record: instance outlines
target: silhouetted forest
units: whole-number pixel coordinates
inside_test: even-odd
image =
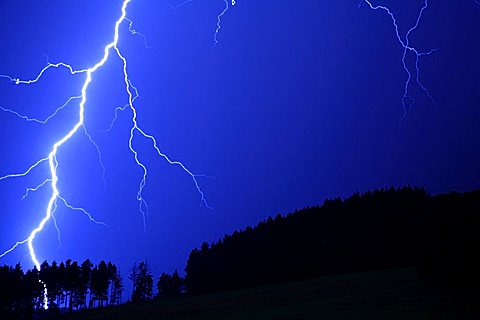
[[[81,264],[75,261],[68,260],[59,264],[55,261],[50,264],[45,261],[38,272],[36,268],[24,272],[20,264],[13,267],[5,265],[0,267],[0,319],[57,319],[59,315],[74,311],[115,306],[121,304],[124,285],[118,267],[110,262],[101,261],[98,265],[94,265],[88,258]],[[134,264],[130,271],[129,278],[132,284],[132,292],[129,301],[133,303],[147,301],[154,298],[153,285],[154,280],[150,266],[145,260]],[[184,292],[183,280],[176,271],[171,275],[163,273],[157,283],[158,293],[155,298],[167,298],[179,295]],[[48,310],[44,310],[44,285],[48,288],[47,302]]]
[[[133,303],[178,296],[186,293],[195,294],[254,286],[262,284],[291,281],[333,274],[392,268],[416,267],[420,275],[437,284],[452,286],[480,286],[480,263],[476,256],[480,243],[480,191],[429,196],[424,189],[413,188],[391,189],[352,195],[349,199],[326,200],[322,206],[309,207],[284,216],[279,215],[261,222],[256,226],[237,231],[212,244],[203,243],[200,249],[194,248],[187,261],[185,280],[175,271],[172,275],[163,273],[156,283],[157,295],[154,294],[154,280],[150,267],[146,261],[134,264],[129,274],[132,285],[132,293],[129,302]],[[35,269],[23,271],[20,265],[0,267],[0,319],[39,319],[55,317],[66,312],[117,305],[122,303],[123,281],[116,265],[102,261],[95,266],[89,259],[80,264],[76,261],[68,260],[59,264],[43,262],[39,272]],[[48,311],[43,310],[43,283],[48,287]]]
[[[88,258],[81,264],[71,260],[58,264],[54,261],[50,265],[46,261],[41,265],[40,272],[35,268],[24,272],[19,263],[15,267],[5,266],[0,267],[0,319],[31,319],[35,313],[36,318],[58,314],[62,311],[67,311],[86,309],[120,304],[123,287],[122,280],[117,266],[109,262],[101,261],[98,265],[94,265]],[[43,310],[44,302],[44,284],[48,289],[47,303],[49,308],[48,312]]]
[[[337,199],[325,201],[323,205],[303,209],[284,216],[279,215],[261,222],[256,226],[237,231],[212,244],[203,243],[200,249],[194,249],[190,254],[186,268],[186,284],[188,293],[201,293],[253,286],[268,283],[290,281],[331,274],[413,266],[418,268],[420,274],[442,284],[468,285],[480,284],[479,277],[480,264],[476,258],[477,252],[480,247],[480,191],[429,196],[424,189],[412,188],[392,189],[356,194],[345,200]]]

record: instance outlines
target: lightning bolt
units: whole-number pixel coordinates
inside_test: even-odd
[[[81,96],[73,96],[68,99],[64,104],[59,107],[50,115],[46,118],[42,120],[43,119],[40,119],[21,114],[18,112],[14,110],[0,106],[0,110],[14,115],[26,121],[30,122],[34,122],[40,124],[46,124],[53,118],[62,110],[68,106],[70,102],[77,99],[81,99]]]
[[[219,42],[217,38],[221,28],[221,22],[222,18],[226,13],[229,9],[229,4],[227,0],[224,0],[225,6],[223,10],[217,17],[217,27],[214,33],[214,45],[212,46],[216,47],[218,43]],[[233,0],[232,1],[232,5],[235,5],[235,1]]]
[[[407,75],[407,78],[404,85],[404,92],[402,98],[402,102],[404,113],[400,121],[401,122],[407,115],[412,106],[415,102],[415,99],[410,95],[410,91],[409,89],[412,84],[413,78],[418,86],[430,100],[433,105],[437,105],[435,101],[427,88],[420,80],[420,65],[419,67],[420,58],[431,55],[437,51],[437,49],[433,49],[429,51],[425,52],[420,51],[411,45],[410,37],[413,32],[417,30],[423,16],[424,12],[429,7],[428,0],[423,0],[423,5],[419,12],[414,25],[410,29],[409,28],[404,38],[400,34],[398,22],[393,12],[386,6],[372,4],[371,0],[362,0],[373,10],[380,10],[386,12],[391,19],[394,27],[396,37],[399,43],[403,47],[403,52],[401,61],[404,69]],[[406,60],[409,53],[414,55],[415,61],[415,66],[413,71],[410,69]]]
[[[57,202],[55,202],[52,211],[52,220],[57,233],[58,245],[58,250],[62,246],[61,233],[59,228],[57,222],[55,215],[55,213],[58,207],[57,204]]]
[[[133,21],[126,17],[125,20],[126,21],[129,23],[128,29],[131,34],[133,35],[137,35],[143,38],[144,42],[145,48],[152,48],[148,45],[146,35],[140,32],[139,32],[133,28]]]
[[[217,22],[213,37],[213,47],[211,48],[215,48],[219,42],[218,39],[218,35],[220,31],[221,27],[222,17],[226,14],[229,9],[229,4],[228,0],[223,0],[225,4],[225,6],[223,10],[217,15]],[[169,5],[172,9],[177,9],[187,4],[196,1],[194,0],[185,0],[176,5],[171,4],[170,2]],[[236,3],[236,1],[235,0],[231,0],[231,4],[233,7]]]
[[[0,177],[0,181],[12,178],[24,177],[42,165],[48,164],[50,177],[35,187],[26,189],[23,199],[31,193],[49,184],[51,189],[51,194],[43,217],[37,226],[32,230],[27,238],[17,242],[7,250],[0,254],[0,259],[22,245],[27,244],[30,256],[36,268],[40,271],[40,263],[33,245],[36,237],[44,228],[47,223],[52,220],[56,229],[59,242],[61,245],[60,232],[54,214],[58,207],[58,200],[68,209],[81,212],[93,223],[108,226],[105,223],[98,221],[84,208],[72,206],[61,194],[58,185],[57,166],[58,168],[57,154],[61,147],[66,143],[81,129],[97,150],[100,162],[105,172],[101,157],[100,149],[86,129],[84,121],[84,113],[87,102],[87,92],[96,71],[106,64],[112,52],[123,62],[123,77],[126,91],[128,95],[128,103],[122,107],[116,107],[115,115],[108,130],[112,128],[119,112],[128,108],[132,113],[130,133],[128,145],[136,164],[143,172],[136,198],[139,203],[139,210],[143,219],[144,228],[146,231],[146,217],[148,213],[148,204],[143,196],[143,192],[147,178],[147,166],[139,160],[139,154],[133,144],[135,136],[138,135],[150,141],[157,154],[169,164],[178,167],[191,177],[194,185],[200,196],[201,203],[210,208],[198,181],[200,175],[196,175],[181,162],[174,160],[161,150],[154,136],[140,127],[137,120],[137,110],[134,103],[138,96],[138,90],[132,83],[128,74],[127,61],[118,46],[120,25],[124,22],[128,23],[128,29],[131,34],[142,36],[145,42],[145,46],[148,47],[145,36],[133,29],[133,22],[127,16],[127,7],[131,0],[122,0],[121,15],[115,23],[113,40],[104,46],[102,58],[94,65],[86,69],[77,70],[65,62],[53,63],[47,62],[47,64],[34,79],[25,80],[7,75],[0,75],[0,77],[8,80],[18,85],[30,85],[40,81],[42,77],[48,70],[62,68],[67,69],[71,75],[85,75],[85,80],[81,88],[81,94],[70,98],[45,119],[40,119],[27,116],[9,108],[0,107],[1,110],[29,122],[33,122],[44,125],[75,100],[80,100],[78,106],[78,120],[75,124],[62,138],[55,142],[47,156],[40,159],[22,172],[5,175]],[[48,309],[48,292],[45,283],[40,280],[44,288],[43,301],[44,308]],[[225,10],[219,17],[225,13]]]
[[[195,1],[196,0],[186,0],[180,3],[175,5],[169,2],[169,6],[173,9],[177,9],[187,4],[188,3]]]
[[[37,191],[48,183],[53,181],[51,180],[53,179],[47,179],[35,187],[32,188],[28,188],[25,190],[25,194],[23,195],[22,200],[26,198],[31,192],[35,192]]]

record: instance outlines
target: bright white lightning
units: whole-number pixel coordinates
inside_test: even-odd
[[[47,183],[52,182],[52,179],[47,179],[40,184],[35,187],[31,188],[27,188],[24,195],[23,194],[22,200],[26,198],[32,192],[34,192],[38,190],[47,184]]]
[[[55,110],[53,114],[44,120],[29,117],[7,108],[0,107],[4,111],[15,115],[25,120],[45,124],[74,99],[80,99],[78,120],[68,133],[55,143],[47,157],[40,159],[23,172],[0,177],[0,181],[9,178],[26,176],[34,169],[45,162],[49,164],[50,177],[34,188],[28,188],[25,193],[24,198],[31,192],[35,191],[49,183],[51,187],[52,193],[49,199],[45,213],[41,221],[25,240],[16,242],[11,248],[0,254],[0,259],[11,252],[19,246],[27,243],[31,259],[39,271],[40,263],[37,257],[33,244],[37,234],[41,232],[46,224],[52,219],[57,230],[60,242],[60,232],[53,215],[57,207],[57,200],[62,201],[65,206],[72,210],[80,211],[88,217],[90,221],[98,224],[107,225],[94,219],[85,209],[72,206],[62,197],[57,185],[59,179],[57,173],[58,162],[56,157],[59,149],[82,128],[84,132],[97,149],[102,166],[100,149],[89,134],[84,125],[84,113],[87,100],[87,90],[92,80],[93,74],[107,62],[112,49],[122,61],[125,86],[128,97],[128,104],[123,107],[115,109],[115,116],[109,128],[113,126],[118,111],[128,108],[132,111],[132,124],[128,144],[137,165],[142,169],[143,173],[137,194],[137,198],[145,227],[146,214],[148,213],[148,206],[142,194],[147,178],[147,167],[138,159],[138,154],[133,145],[134,134],[138,134],[150,140],[159,156],[172,165],[178,166],[191,177],[197,190],[201,197],[201,202],[208,207],[208,204],[197,180],[200,176],[192,173],[183,163],[173,160],[160,150],[155,138],[139,127],[137,120],[137,111],[134,105],[135,100],[138,96],[138,92],[130,80],[127,69],[127,61],[118,47],[119,35],[119,28],[123,21],[128,21],[130,33],[140,35],[146,40],[144,35],[134,30],[132,21],[126,17],[126,9],[131,0],[124,0],[121,9],[121,16],[115,23],[113,40],[104,47],[103,56],[95,65],[87,69],[76,70],[71,66],[63,62],[47,64],[34,79],[24,80],[6,75],[0,75],[0,78],[5,78],[19,85],[26,85],[33,84],[39,81],[47,70],[60,67],[68,69],[71,75],[84,74],[86,78],[81,89],[81,95],[72,97],[65,103]],[[47,310],[47,289],[43,281],[44,295],[43,305]]]
[[[82,73],[84,73],[88,71],[87,69],[79,70],[75,70],[69,65],[65,63],[61,62],[55,64],[49,63],[43,68],[37,76],[36,78],[29,80],[23,80],[6,75],[0,75],[0,78],[6,78],[15,83],[16,84],[30,84],[38,82],[45,72],[51,68],[57,68],[64,67],[68,69],[72,75]]]
[[[21,173],[10,174],[5,176],[0,177],[0,181],[10,178],[21,177],[28,175],[31,171],[37,167],[42,163],[48,161],[49,159],[50,158],[46,157],[39,160],[31,166],[25,171]]]
[[[0,106],[0,110],[11,114],[28,122],[32,122],[44,125],[48,123],[52,119],[62,110],[68,106],[73,100],[78,100],[82,98],[82,96],[73,96],[68,99],[64,104],[57,108],[54,112],[44,119],[40,119],[26,115],[20,113],[14,110]],[[85,126],[83,125],[84,132],[86,136],[89,141],[95,148],[97,152],[98,156],[98,160],[102,169],[103,175],[103,179],[105,185],[106,183],[106,177],[105,179],[106,171],[105,166],[104,166],[100,149],[99,147],[88,132]],[[34,189],[30,191],[35,191]],[[17,79],[14,80],[17,81]]]

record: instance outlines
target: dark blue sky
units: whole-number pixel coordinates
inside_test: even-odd
[[[438,47],[436,54],[421,59],[421,79],[439,105],[433,105],[414,84],[409,89],[417,101],[399,125],[403,112],[401,100],[406,75],[401,65],[402,49],[395,37],[391,20],[384,12],[371,10],[357,1],[255,1],[241,0],[223,16],[218,46],[212,49],[217,16],[225,4],[220,0],[197,0],[173,11],[166,0],[133,0],[127,11],[137,30],[146,34],[150,48],[145,48],[142,37],[130,35],[125,24],[121,29],[119,46],[129,61],[129,75],[141,93],[137,103],[140,126],[156,136],[163,151],[187,165],[193,172],[214,177],[198,179],[213,209],[201,208],[199,196],[188,174],[157,157],[149,142],[136,136],[135,145],[150,170],[144,195],[149,204],[148,230],[145,235],[136,195],[142,172],[136,165],[127,146],[131,115],[128,111],[121,113],[112,131],[105,134],[117,106],[126,104],[120,60],[112,58],[95,76],[87,94],[86,126],[101,149],[106,169],[105,185],[95,149],[80,132],[59,151],[59,188],[72,205],[81,206],[111,227],[93,225],[80,213],[60,207],[56,213],[63,246],[59,247],[54,225],[50,222],[35,243],[39,259],[113,260],[126,270],[135,260],[148,259],[156,275],[163,271],[183,270],[189,251],[203,241],[213,241],[231,231],[255,223],[269,216],[320,203],[326,198],[382,187],[409,185],[423,186],[432,193],[478,188],[480,184],[480,62],[480,7],[470,0],[432,1],[411,41],[422,52]],[[52,62],[65,61],[78,68],[89,67],[101,58],[103,46],[111,40],[115,20],[119,17],[121,1],[11,1],[0,1],[0,73],[31,79],[45,66],[45,53]],[[48,153],[52,145],[76,122],[77,104],[73,104],[46,126],[24,122],[8,113],[0,113],[0,176],[21,171]],[[43,215],[50,194],[47,186],[21,201],[25,188],[35,186],[49,176],[45,167],[38,168],[29,177],[0,181],[0,252],[26,237]],[[65,70],[49,71],[38,84],[21,87],[0,78],[0,106],[44,119],[70,96],[79,94],[83,76],[70,77]],[[415,20],[423,1],[412,0],[392,2],[392,10],[397,16],[402,37]],[[32,266],[25,246],[0,261]]]

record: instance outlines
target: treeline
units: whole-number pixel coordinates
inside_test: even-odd
[[[390,189],[354,195],[346,200],[338,199],[326,200],[322,206],[309,207],[284,216],[279,215],[261,222],[256,226],[237,231],[211,244],[203,243],[200,249],[194,248],[187,261],[185,280],[177,272],[161,275],[154,289],[154,279],[150,267],[146,261],[135,263],[129,274],[132,285],[131,302],[140,302],[158,298],[175,297],[186,293],[195,294],[254,286],[267,283],[282,282],[338,273],[364,271],[389,268],[417,267],[421,275],[441,284],[479,286],[480,282],[480,259],[476,258],[480,242],[480,191],[431,196],[423,189],[415,188]],[[43,262],[39,271],[35,269],[23,271],[20,265],[0,267],[0,319],[40,319],[52,317],[65,312],[116,305],[122,302],[123,282],[117,266],[103,261],[95,265],[89,260],[80,263],[70,260],[59,264]],[[44,284],[48,287],[48,311],[43,310]]]
[[[0,319],[30,319],[34,317],[39,318],[56,315],[63,312],[121,304],[121,297],[123,290],[122,280],[117,266],[109,262],[102,261],[96,266],[88,259],[81,263],[70,260],[58,264],[54,261],[50,264],[46,262],[42,263],[39,271],[35,268],[24,272],[19,263],[15,267],[5,266],[0,266]],[[48,289],[47,301],[48,311],[44,310],[44,284]]]
[[[172,274],[162,273],[157,282],[157,293],[155,296],[153,287],[154,279],[149,265],[145,260],[139,263],[135,263],[131,271],[129,278],[132,282],[133,286],[132,295],[130,301],[134,303],[137,302],[141,302],[150,300],[154,298],[171,298],[185,293],[184,279],[180,277],[177,271]]]
[[[475,257],[480,245],[480,191],[461,194],[455,193],[430,197],[424,189],[412,188],[392,189],[356,194],[345,200],[337,199],[325,201],[322,206],[309,207],[284,216],[279,215],[261,222],[256,226],[228,235],[210,245],[206,243],[191,252],[186,267],[186,286],[189,293],[201,293],[245,287],[268,283],[295,280],[337,273],[364,271],[384,268],[417,267],[421,274],[442,283],[459,284],[480,284],[479,271],[480,264]]]
[[[57,319],[59,315],[74,311],[118,305],[123,302],[121,297],[125,287],[118,268],[114,263],[102,261],[95,266],[89,259],[80,264],[76,261],[68,260],[59,264],[55,261],[50,264],[45,261],[38,272],[36,268],[24,272],[19,263],[14,267],[5,265],[0,267],[0,319]],[[155,291],[153,277],[150,266],[145,260],[134,264],[129,274],[132,287],[131,298],[127,301],[133,303],[146,301],[156,298],[168,298],[178,296],[185,293],[184,279],[176,271],[172,274],[162,273],[157,282]],[[45,285],[48,290],[47,299],[47,311],[44,307],[44,291]]]

